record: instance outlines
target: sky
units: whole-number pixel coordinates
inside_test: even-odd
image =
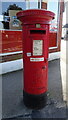
[[[7,2],[7,5],[6,2],[2,2],[2,12],[6,11],[9,6],[10,5],[15,4],[23,9],[26,9],[26,6],[25,2]]]

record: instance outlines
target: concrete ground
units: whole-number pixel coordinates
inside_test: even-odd
[[[23,70],[20,70],[15,72],[4,74],[2,77],[2,90],[3,88],[2,93],[2,115],[3,119],[10,120],[10,118],[13,118],[13,120],[17,120],[20,119],[18,120],[25,118],[31,118],[31,120],[34,118],[62,118],[66,120],[67,116],[67,111],[66,104],[67,103],[63,102],[62,97],[62,87],[60,71],[60,60],[58,59],[59,60],[54,60],[49,62],[49,72],[48,89],[48,100],[47,104],[43,109],[39,110],[34,110],[26,108],[24,104],[23,103],[23,95],[22,91],[23,89],[22,84],[23,74]]]

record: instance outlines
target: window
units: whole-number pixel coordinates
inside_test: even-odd
[[[58,19],[59,11],[59,7],[58,0],[54,1],[48,0],[48,5],[47,10],[51,11],[55,13],[55,19],[51,21],[50,31],[57,31],[58,27]]]
[[[1,7],[2,5],[2,10],[1,14],[3,15],[3,20],[1,22],[2,25],[0,25],[0,30],[1,28],[6,29],[13,29],[17,30],[15,29],[19,30],[22,29],[21,24],[21,23],[18,19],[17,21],[16,14],[16,13],[20,11],[20,10],[33,9],[37,9],[42,7],[40,5],[42,4],[39,4],[41,0],[22,0],[22,2],[14,2],[14,1],[14,0],[12,0],[13,2],[3,2],[2,3]],[[15,1],[18,1],[16,0],[15,0]]]

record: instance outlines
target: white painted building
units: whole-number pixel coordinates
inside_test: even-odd
[[[61,58],[60,62],[61,66],[61,76],[62,82],[63,96],[63,100],[66,101],[67,101],[67,106],[68,104],[68,37],[67,33],[68,27],[68,0],[64,1],[65,3],[65,10],[63,16],[63,25],[67,27],[62,28],[64,29],[64,36],[65,36],[63,40],[61,42]]]

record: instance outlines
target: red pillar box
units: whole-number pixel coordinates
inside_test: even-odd
[[[54,19],[55,14],[52,12],[44,10],[37,10],[39,9],[33,10],[33,9],[31,10],[25,10],[17,13],[17,18],[22,22],[23,32],[23,52],[24,72],[24,81],[23,98],[24,102],[27,107],[36,108],[41,108],[45,106],[46,104],[47,97],[48,83],[48,51],[49,35],[49,22],[53,19]]]

